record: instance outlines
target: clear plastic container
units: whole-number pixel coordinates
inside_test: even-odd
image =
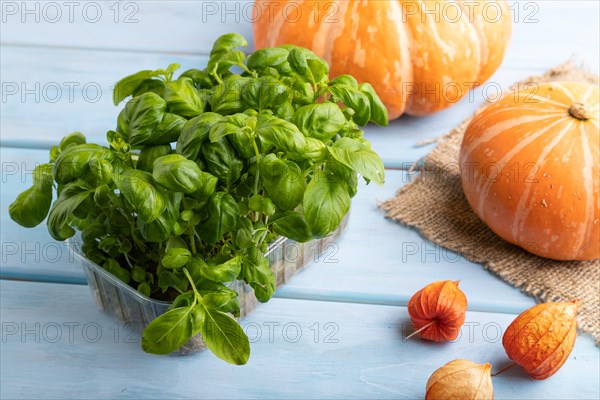
[[[82,254],[79,239],[73,238],[67,241],[68,247],[83,267],[93,298],[99,308],[117,317],[120,321],[129,325],[140,332],[155,318],[166,312],[171,303],[152,299],[142,294],[87,258]],[[278,287],[284,284],[299,271],[307,266],[324,251],[327,250],[327,246],[339,237],[347,225],[349,217],[348,213],[335,232],[324,238],[305,243],[299,243],[283,237],[278,238],[269,245],[266,253]],[[258,301],[252,288],[243,282],[235,281],[228,286],[237,291],[240,305],[240,318],[246,316],[256,308]],[[177,350],[175,354],[183,355],[198,352],[206,347],[199,333]]]

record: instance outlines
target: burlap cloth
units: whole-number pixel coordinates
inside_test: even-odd
[[[559,262],[535,256],[499,238],[473,213],[463,193],[458,167],[458,157],[463,134],[472,116],[439,140],[434,150],[422,160],[418,169],[419,173],[412,181],[400,189],[395,197],[380,204],[387,217],[418,230],[420,234],[434,243],[456,252],[470,260],[481,264],[505,281],[540,301],[564,301],[577,299],[581,301],[578,317],[578,326],[581,332],[590,333],[600,346],[600,260],[581,262]],[[517,84],[551,81],[582,81],[598,83],[598,78],[570,62],[552,69],[541,76],[533,76]]]

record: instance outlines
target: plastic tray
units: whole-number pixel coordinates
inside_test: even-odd
[[[129,325],[140,332],[155,318],[166,312],[171,303],[152,299],[142,294],[132,287],[126,284],[83,255],[78,239],[72,238],[67,241],[67,245],[74,255],[75,259],[82,264],[93,298],[99,308],[117,317],[120,321]],[[344,219],[336,231],[324,238],[305,243],[300,243],[281,237],[272,242],[269,246],[266,253],[278,287],[284,284],[299,271],[309,265],[312,261],[326,250],[328,245],[339,237],[348,223],[349,213]],[[228,286],[237,291],[240,305],[240,319],[254,310],[258,303],[253,290],[250,286],[241,281],[235,281]],[[183,355],[198,352],[206,347],[199,333],[177,350],[176,354]]]

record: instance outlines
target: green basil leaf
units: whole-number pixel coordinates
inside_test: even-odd
[[[119,252],[124,253],[130,253],[133,247],[133,246],[130,240],[126,239],[122,240],[118,249]]]
[[[157,158],[154,162],[154,166],[152,175],[154,179],[158,184],[167,189],[178,192],[187,193],[193,193],[200,189],[200,176],[202,172],[196,163],[178,154],[171,154]]]
[[[55,145],[53,145],[50,150],[49,155],[49,160],[52,164],[56,160],[60,153],[59,147]]]
[[[227,261],[226,262],[214,265],[208,263],[204,263],[201,267],[201,274],[206,278],[212,281],[219,282],[231,282],[235,280],[238,276],[241,270],[241,266],[242,260],[240,256],[236,256]]]
[[[156,354],[167,354],[175,351],[203,329],[204,311],[203,307],[196,305],[196,306],[184,308],[175,308],[161,315],[152,321],[144,330],[142,337],[142,347],[145,352]]]
[[[195,86],[199,88],[209,88],[213,87],[212,80],[207,72],[196,69],[190,69],[181,74],[180,78],[185,77],[192,79]]]
[[[354,111],[352,118],[358,125],[366,125],[369,121],[371,117],[371,109],[369,97],[359,90],[344,84],[336,84],[329,88],[335,99],[342,102],[347,107],[348,107]]]
[[[15,201],[9,205],[9,214],[12,220],[16,222],[21,226],[30,228],[38,225],[47,217],[52,201],[52,190],[44,191],[34,186],[32,186],[19,194]]]
[[[209,72],[218,67],[218,73],[222,73],[233,65],[239,64],[244,60],[245,56],[241,51],[235,49],[239,47],[244,47],[248,46],[246,39],[242,36],[236,33],[224,34],[216,40],[211,51],[207,67]]]
[[[210,244],[216,244],[227,233],[235,230],[238,211],[238,206],[234,199],[230,194],[223,192],[215,192],[208,200],[206,207],[208,214],[208,219],[203,225],[203,229],[199,232],[201,238]]]
[[[161,75],[165,76],[164,77],[167,81],[171,81],[173,75],[175,71],[181,67],[181,65],[176,63],[172,63],[165,69],[167,70],[160,69],[156,71],[157,74]]]
[[[107,259],[103,265],[104,269],[109,272],[120,280],[127,284],[131,278],[130,272],[126,269],[122,267],[116,260],[112,259]]]
[[[131,149],[131,144],[127,143],[122,133],[111,130],[106,132],[106,138],[110,146],[110,148],[118,153],[128,153]]]
[[[228,137],[229,142],[235,150],[238,155],[247,160],[255,156],[253,140],[248,134],[245,130],[239,130],[235,132]],[[257,147],[261,148],[260,147],[257,143]]]
[[[312,84],[323,82],[328,78],[329,72],[329,67],[326,61],[325,61],[309,50],[304,48],[294,46],[289,52],[288,61],[293,71],[299,75],[307,78]]]
[[[195,304],[196,300],[196,294],[192,291],[187,291],[182,293],[175,298],[170,306],[169,306],[168,310],[179,308],[184,308],[191,307]]]
[[[185,248],[172,248],[167,250],[161,261],[163,266],[168,269],[178,269],[183,267],[189,260],[191,256],[191,252]]]
[[[242,279],[252,287],[258,300],[261,302],[266,302],[271,298],[275,291],[275,277],[270,267],[268,258],[264,257],[256,247],[245,249],[245,255],[243,262],[241,275]]]
[[[250,346],[248,338],[238,323],[230,316],[222,312],[205,308],[205,315],[202,330],[203,339],[209,349],[218,357],[230,363],[238,365],[242,365],[246,363],[250,354]]]
[[[181,66],[178,64],[170,64],[166,70],[160,69],[154,71],[148,70],[139,71],[122,79],[116,83],[113,92],[113,102],[116,107],[119,103],[124,99],[133,94],[134,97],[138,95],[149,91],[149,87],[157,88],[158,84],[153,82],[162,82],[162,81],[150,79],[156,77],[163,76],[167,81],[171,80],[173,73]],[[157,94],[162,95],[162,90],[150,90],[157,93]]]
[[[334,79],[329,82],[330,87],[332,85],[341,84],[346,85],[354,89],[358,89],[359,87],[357,80],[351,75],[343,74],[338,76]]]
[[[242,130],[246,125],[245,121],[249,118],[246,114],[238,113],[224,118],[212,126],[210,132],[209,137],[212,142],[216,142],[224,137],[238,132]]]
[[[275,203],[274,205],[273,201],[269,198],[258,194],[251,197],[248,204],[250,209],[254,211],[259,212],[265,215],[269,216],[274,214],[276,210]]]
[[[300,243],[307,242],[313,239],[313,236],[310,228],[303,215],[295,211],[286,211],[284,215],[276,220],[276,221],[273,225],[273,231],[279,235],[289,238]]]
[[[244,228],[239,228],[236,234],[235,242],[236,244],[239,248],[248,248],[256,245],[252,236],[248,231],[248,230]]]
[[[293,95],[293,103],[300,106],[304,105],[313,104],[315,101],[315,92],[312,84],[301,79],[297,79],[292,83]]]
[[[247,62],[247,67],[252,70],[263,71],[270,67],[275,69],[280,72],[289,71],[289,65],[287,61],[289,50],[282,48],[269,48],[257,50],[248,57]]]
[[[218,178],[207,172],[202,171],[198,178],[198,189],[190,195],[201,203],[207,201],[210,196],[215,192],[218,181]]]
[[[319,170],[313,177],[308,185],[303,199],[304,211],[307,221],[313,235],[318,238],[323,237],[332,232],[338,227],[344,217],[350,209],[350,197],[344,184]]]
[[[324,142],[318,139],[307,137],[306,140],[306,149],[304,155],[306,159],[311,161],[317,163],[323,162],[328,155],[327,147]]]
[[[64,240],[75,235],[75,230],[68,224],[72,219],[76,209],[93,194],[94,190],[84,181],[79,179],[65,185],[60,192],[58,198],[52,206],[49,213],[47,224],[49,232],[54,239],[59,240]]]
[[[198,155],[203,142],[208,139],[212,126],[223,119],[221,115],[211,112],[207,112],[189,120],[185,125],[177,143],[176,148],[177,153],[191,160],[196,159]]]
[[[328,150],[336,160],[357,172],[367,179],[374,181],[381,186],[384,182],[385,174],[383,163],[380,157],[375,152],[370,149],[370,146],[360,139],[342,138],[335,142],[332,146],[328,146]]]
[[[379,125],[384,126],[388,126],[389,121],[388,118],[388,113],[386,108],[374,89],[369,83],[364,83],[359,85],[358,89],[368,97],[371,111],[370,120]]]
[[[202,297],[202,303],[206,308],[216,310],[220,309],[230,302],[233,298],[237,297],[237,292],[215,292],[213,293],[208,293]]]
[[[156,76],[155,71],[148,70],[144,70],[128,76],[122,79],[116,83],[113,92],[113,102],[116,107],[122,100],[123,100],[132,94],[137,87],[144,81]]]
[[[163,118],[154,131],[151,136],[144,141],[144,145],[157,145],[168,144],[177,141],[182,132],[184,127],[187,122],[185,118],[175,114],[169,113],[165,113]]]
[[[330,158],[325,165],[325,173],[329,175],[331,179],[335,179],[344,184],[351,198],[357,194],[358,188],[358,178],[357,174],[354,170],[339,162],[332,158]]]
[[[144,282],[146,278],[146,274],[145,270],[141,267],[137,265],[135,265],[132,270],[131,273],[131,277],[135,282],[139,283]]]
[[[260,137],[264,144],[273,146],[277,149],[289,153],[290,157],[301,160],[305,157],[304,152],[306,148],[306,141],[303,135],[299,130],[297,126],[280,118],[271,116],[260,115],[257,122],[256,134]]]
[[[144,171],[129,169],[121,173],[114,176],[115,183],[120,192],[134,208],[140,218],[145,222],[151,222],[155,220],[162,214],[166,207],[166,202],[164,196],[154,185],[154,181],[151,174]]]
[[[150,243],[159,243],[168,239],[173,231],[175,223],[179,217],[179,207],[183,197],[182,193],[174,192],[166,192],[164,195],[166,202],[166,210],[156,219],[147,223],[140,218],[137,219],[137,225],[143,238]]]
[[[229,53],[223,55],[220,59],[216,65],[216,70],[217,74],[222,76],[226,76],[230,75],[229,69],[233,66],[238,66],[242,65],[246,57],[243,51],[238,50],[234,50]]]
[[[137,288],[138,292],[147,297],[150,297],[151,293],[151,288],[148,282],[140,282]]]
[[[240,313],[240,308],[239,301],[237,297],[238,295],[236,291],[228,287],[222,283],[215,282],[202,277],[194,281],[197,289],[199,293],[203,296],[213,293],[226,293],[231,299],[230,301],[219,308],[219,311],[230,313],[234,315],[239,317]]]
[[[112,178],[112,174],[114,170],[112,165],[109,161],[101,159],[93,158],[88,162],[88,167],[91,174],[97,183],[104,183],[106,184],[110,182]]]
[[[167,104],[168,111],[183,117],[191,118],[201,114],[204,110],[204,103],[201,98],[194,85],[192,79],[184,77],[174,81],[168,82],[165,87],[164,94],[164,98]]]
[[[209,199],[206,207],[209,217],[203,224],[203,228],[199,233],[202,239],[211,244],[215,244],[227,233],[232,231],[236,228],[239,210],[236,201],[230,194],[223,192],[215,192]]]
[[[243,90],[242,97],[243,101],[250,107],[259,110],[270,108],[274,108],[282,104],[288,100],[290,93],[288,87],[275,78],[267,76],[250,80],[245,86]]]
[[[54,169],[53,173],[57,183],[64,184],[84,176],[89,170],[88,164],[92,159],[113,161],[114,157],[114,153],[107,148],[96,144],[82,144],[70,146],[60,153],[54,165]]]
[[[105,225],[97,223],[93,223],[87,226],[82,230],[81,234],[81,238],[83,242],[94,242],[95,245],[96,240],[106,235],[107,231]]]
[[[170,144],[163,144],[165,145],[147,146],[143,147],[138,157],[136,168],[137,169],[152,173],[154,161],[158,158],[168,155],[172,153],[172,149]]]
[[[162,122],[166,107],[166,103],[164,99],[156,94],[151,92],[147,92],[130,100],[125,107],[120,113],[118,118],[117,131],[121,133],[131,145],[137,145],[142,144],[152,138],[154,132],[158,125]]]
[[[299,166],[292,161],[278,159],[273,155],[269,155],[263,159],[259,166],[263,184],[266,192],[274,204],[281,210],[292,210],[298,206],[302,200],[306,186],[306,181]]]
[[[216,177],[227,187],[238,180],[240,178],[243,168],[243,162],[224,138],[216,142],[206,143],[202,146],[201,150],[203,157],[206,162],[206,166],[209,172]]]
[[[238,113],[226,117],[220,122],[214,125],[211,129],[210,138],[212,142],[217,141],[221,138],[227,136],[230,143],[239,155],[245,159],[250,159],[255,155],[254,148],[249,132],[252,132],[256,126],[256,117],[247,115],[246,113]]]
[[[53,176],[51,164],[40,164],[33,170],[33,185],[18,195],[17,199],[9,205],[9,214],[12,220],[24,227],[33,227],[38,225],[47,217],[52,201],[52,192]]]
[[[84,135],[82,133],[78,132],[74,132],[62,138],[58,146],[59,153],[71,146],[83,144],[86,144],[86,139]]]
[[[230,79],[221,84],[215,86],[213,95],[210,101],[212,111],[224,115],[235,114],[245,110],[246,106],[242,99],[242,94],[246,85],[250,82],[250,78],[246,78],[238,77],[240,78]]]
[[[164,270],[159,274],[157,286],[161,289],[162,293],[165,293],[169,288],[173,288],[180,292],[185,292],[188,288],[189,282],[183,273],[180,271],[173,272],[173,271]]]
[[[134,90],[131,94],[134,98],[148,92],[152,92],[162,97],[164,96],[165,84],[164,80],[154,79],[146,79],[139,84]]]
[[[333,103],[322,103],[320,104],[314,104],[305,106],[298,109],[295,114],[295,123],[304,135],[326,142],[333,138],[346,124],[346,119],[337,104]]]
[[[180,237],[172,237],[167,241],[166,248],[164,249],[168,250],[178,248],[188,249],[187,245],[184,239]]]
[[[293,120],[295,112],[294,108],[290,101],[286,101],[278,107],[277,108],[275,115],[280,118],[289,122],[293,122]]]

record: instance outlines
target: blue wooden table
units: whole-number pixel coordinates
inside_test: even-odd
[[[135,71],[179,62],[183,68],[203,67],[214,38],[231,30],[252,37],[247,2],[171,1],[126,2],[2,2],[0,64],[2,87],[1,117],[0,284],[2,334],[0,360],[0,398],[418,398],[424,396],[426,380],[435,369],[457,357],[479,362],[492,362],[495,370],[509,364],[501,344],[501,333],[518,314],[536,302],[478,266],[421,238],[417,233],[385,219],[376,202],[389,198],[410,178],[402,169],[426,154],[432,146],[417,146],[416,142],[442,135],[474,111],[494,87],[503,87],[574,57],[599,73],[599,2],[563,0],[513,3],[514,34],[504,63],[487,86],[448,110],[424,119],[406,117],[392,123],[388,128],[367,127],[367,136],[388,167],[386,185],[362,187],[354,201],[349,229],[331,248],[243,322],[252,343],[252,355],[246,367],[234,367],[220,361],[208,351],[189,357],[154,356],[141,352],[138,335],[95,308],[80,267],[73,263],[63,244],[50,240],[44,225],[28,231],[9,220],[7,208],[17,194],[30,184],[33,166],[48,159],[48,148],[66,133],[79,129],[93,141],[104,142],[104,133],[114,125],[117,111],[111,101],[111,87],[119,78]],[[586,398],[599,399],[599,352],[590,336],[580,336],[566,365],[548,381],[534,381],[515,368],[493,379],[496,398]],[[446,279],[459,280],[469,300],[469,311],[460,337],[454,343],[438,344],[403,339],[410,328],[405,304],[413,293],[431,281]]]

